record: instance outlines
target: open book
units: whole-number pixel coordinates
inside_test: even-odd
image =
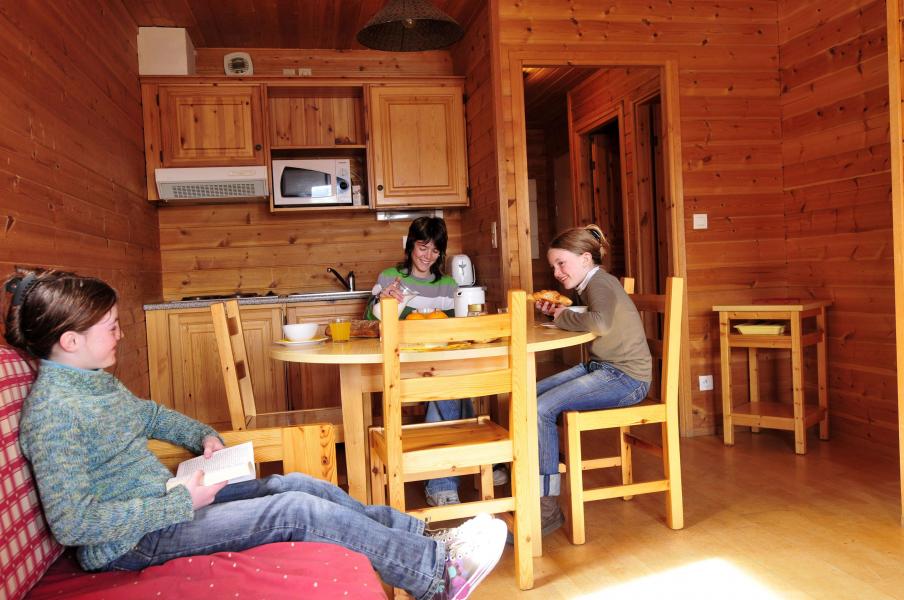
[[[254,464],[254,457],[252,441],[243,443],[214,452],[209,459],[205,459],[203,455],[179,463],[175,477],[169,479],[166,484],[167,491],[178,485],[187,483],[195,471],[204,470],[203,485],[210,485],[224,481],[232,483],[254,479],[256,475]]]

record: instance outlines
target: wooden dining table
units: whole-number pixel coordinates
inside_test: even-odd
[[[372,423],[372,410],[370,394],[382,390],[382,355],[379,338],[353,338],[346,342],[327,341],[319,344],[299,345],[273,344],[268,352],[272,359],[288,362],[338,365],[340,370],[340,391],[349,495],[365,503],[370,503],[367,432]],[[531,475],[528,488],[531,492],[531,524],[534,556],[542,555],[542,538],[540,530],[539,490],[540,486],[538,446],[536,387],[536,353],[579,345],[593,340],[596,336],[592,333],[564,331],[548,324],[530,324],[527,333],[527,387],[526,394],[528,427],[529,471]],[[466,369],[479,369],[498,368],[507,364],[508,346],[501,342],[470,345],[464,348],[401,352],[402,369],[412,373],[428,370],[436,374],[459,372]]]

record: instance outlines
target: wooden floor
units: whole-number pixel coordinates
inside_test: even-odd
[[[544,556],[535,560],[535,589],[521,593],[514,582],[512,547],[508,547],[499,565],[471,597],[498,600],[519,597],[595,600],[624,599],[727,598],[859,599],[904,598],[904,531],[901,527],[897,463],[836,441],[819,442],[811,432],[808,455],[795,456],[790,432],[769,431],[754,434],[738,429],[735,447],[724,447],[718,437],[704,437],[682,440],[685,510],[685,529],[673,532],[664,525],[664,503],[659,494],[642,496],[628,502],[617,499],[587,504],[587,544],[573,547],[562,530],[544,539]]]

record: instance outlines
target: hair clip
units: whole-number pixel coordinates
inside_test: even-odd
[[[5,285],[6,292],[13,293],[12,306],[20,306],[24,301],[26,295],[31,288],[37,283],[35,273],[30,273],[22,278],[13,278]]]
[[[586,230],[598,241],[596,242],[601,242],[602,240],[602,236],[600,232],[596,230],[591,228],[587,228]]]

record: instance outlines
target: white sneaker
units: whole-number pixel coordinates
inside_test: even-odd
[[[487,513],[481,513],[466,521],[457,527],[444,529],[429,533],[428,536],[437,541],[443,542],[448,547],[451,541],[458,539],[466,539],[469,535],[468,531],[476,529],[478,531],[483,530],[494,517]]]
[[[434,596],[435,600],[465,600],[496,565],[504,549],[507,530],[505,523],[488,515],[479,515],[460,526],[447,532],[455,532],[447,537],[444,582],[441,589]]]

